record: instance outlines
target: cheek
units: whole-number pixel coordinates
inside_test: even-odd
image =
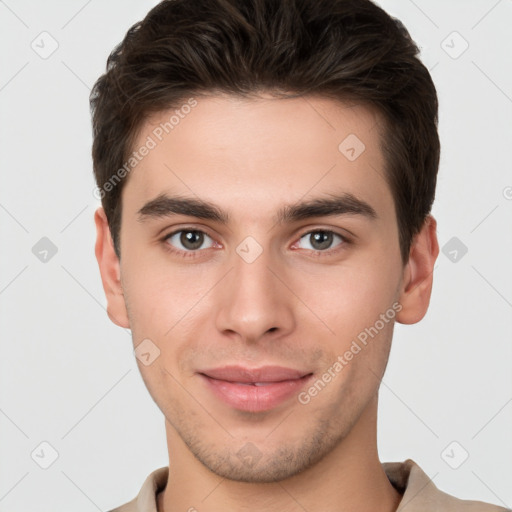
[[[185,309],[201,291],[202,273],[186,271],[181,267],[168,263],[162,250],[151,250],[141,251],[133,250],[121,258],[121,268],[124,293],[130,305],[131,314],[139,325],[144,324],[163,328],[162,324],[166,324],[168,330],[172,325],[172,321],[184,313]],[[132,247],[136,248],[140,244],[132,243]],[[127,238],[126,245],[130,243]]]
[[[383,257],[378,261],[368,261],[365,265],[359,262],[349,263],[334,267],[313,276],[304,276],[295,282],[294,288],[305,304],[321,318],[334,333],[337,339],[346,339],[351,336],[355,336],[359,331],[374,324],[376,320],[390,308],[396,299],[400,274],[397,265],[390,261],[386,262]]]
[[[214,306],[209,299],[208,293],[218,279],[217,275],[214,271],[205,269],[190,271],[181,270],[177,267],[165,266],[145,263],[145,271],[130,271],[126,280],[125,297],[129,306],[129,315],[133,341],[135,347],[144,340],[148,339],[158,347],[159,353],[158,363],[162,371],[166,370],[172,374],[182,374],[183,370],[180,365],[183,359],[183,354],[191,350],[199,339],[206,340],[208,336],[200,335],[214,312]],[[144,378],[148,382],[163,378],[162,382],[169,378],[167,374],[155,373],[157,370],[139,365]]]

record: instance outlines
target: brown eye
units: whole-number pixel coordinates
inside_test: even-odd
[[[207,248],[212,247],[213,243],[212,239],[202,231],[194,230],[182,230],[171,234],[165,240],[177,249],[184,251],[194,251]],[[206,242],[206,247],[204,246]]]

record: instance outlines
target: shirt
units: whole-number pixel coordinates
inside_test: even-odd
[[[431,480],[413,460],[409,459],[404,462],[390,462],[382,464],[384,471],[392,484],[402,496],[401,500],[396,512],[506,512],[511,510],[477,501],[460,500],[437,489]],[[166,486],[168,475],[168,467],[162,467],[151,473],[145,481],[137,497],[124,505],[109,512],[158,512],[156,496]]]

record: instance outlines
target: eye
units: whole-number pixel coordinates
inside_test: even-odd
[[[297,245],[300,248],[318,251],[325,251],[348,241],[345,238],[338,234],[327,230],[318,230],[307,233],[301,237]],[[337,241],[337,244],[333,244]]]
[[[213,247],[214,243],[212,239],[204,232],[197,230],[182,230],[169,234],[164,240],[176,249],[188,252]]]

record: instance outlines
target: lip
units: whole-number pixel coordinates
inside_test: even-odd
[[[277,366],[268,366],[251,369],[239,366],[226,366],[226,367],[203,370],[198,373],[210,391],[218,398],[228,405],[239,410],[253,412],[261,412],[271,410],[298,393],[303,386],[311,379],[313,373]]]

